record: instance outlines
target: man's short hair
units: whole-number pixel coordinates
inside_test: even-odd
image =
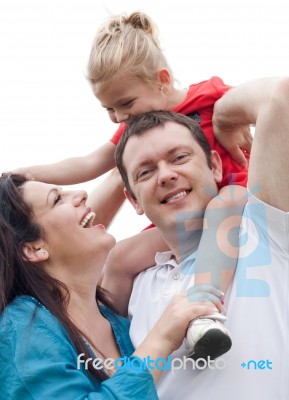
[[[209,168],[211,169],[211,148],[199,124],[191,118],[175,112],[167,111],[154,111],[150,112],[147,112],[134,117],[132,119],[128,124],[116,148],[115,155],[115,161],[120,173],[126,188],[132,197],[135,199],[135,196],[129,184],[127,172],[124,166],[123,159],[123,154],[127,143],[130,137],[135,136],[141,136],[147,131],[159,126],[163,126],[168,122],[173,122],[187,127],[196,141],[201,147],[205,154]],[[164,139],[160,137],[160,141]]]

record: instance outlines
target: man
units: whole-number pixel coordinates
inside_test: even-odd
[[[289,371],[289,353],[288,349],[289,319],[288,315],[289,303],[289,244],[288,240],[289,214],[289,79],[260,79],[232,89],[216,103],[214,117],[215,133],[226,138],[226,142],[245,125],[256,122],[256,128],[249,169],[248,202],[244,209],[241,226],[239,258],[235,277],[231,287],[226,294],[225,303],[227,310],[227,328],[231,331],[233,346],[231,351],[206,367],[178,362],[179,369],[164,372],[157,388],[161,399],[235,400],[248,399],[289,399],[289,390],[286,382]],[[126,186],[126,195],[139,214],[145,213],[161,232],[171,251],[156,255],[157,265],[139,274],[134,283],[129,309],[132,320],[131,327],[131,337],[135,347],[139,344],[172,298],[192,284],[192,276],[185,271],[179,262],[189,255],[193,261],[193,230],[189,227],[192,211],[205,210],[215,192],[222,175],[221,161],[216,151],[207,155],[184,121],[185,117],[163,112],[145,114],[131,123],[117,150],[116,160]],[[184,344],[172,357],[182,360],[187,351]],[[212,244],[208,243],[208,252]]]

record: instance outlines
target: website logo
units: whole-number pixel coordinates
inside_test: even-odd
[[[240,206],[231,206],[206,210],[206,217],[203,218],[204,211],[190,211],[176,213],[176,227],[181,259],[182,273],[191,275],[199,273],[209,273],[211,277],[211,283],[217,287],[221,287],[222,272],[233,268],[231,253],[236,254],[238,261],[236,272],[236,293],[238,297],[270,297],[270,286],[264,280],[248,278],[249,270],[253,268],[263,267],[268,268],[271,263],[271,257],[265,206],[259,202],[247,204],[244,209]],[[189,251],[193,248],[197,248],[202,234],[206,229],[207,246],[202,246],[195,252]],[[195,257],[203,261],[196,271]],[[254,232],[254,237],[249,237],[248,232]],[[240,215],[242,215],[242,223],[240,228]],[[222,231],[221,237],[218,233]]]
[[[263,370],[267,369],[272,370],[273,368],[272,363],[273,362],[267,359],[265,360],[261,360],[257,361],[252,359],[250,361],[244,362],[241,363],[241,367],[244,369],[251,370]]]
[[[185,369],[198,370],[211,369],[222,370],[227,367],[227,361],[220,357],[214,360],[201,358],[195,361],[191,358],[185,357],[172,359],[170,355],[167,359],[163,358],[152,359],[149,355],[143,359],[136,357],[122,357],[115,360],[110,358],[103,360],[99,357],[95,358],[89,358],[85,359],[84,353],[80,353],[77,358],[77,369],[81,369],[82,367],[86,370],[88,370],[90,364],[95,370],[100,370],[104,368],[107,370],[118,370],[124,368],[130,368],[140,373],[145,370],[151,370],[172,371],[172,373],[177,370],[187,370]]]

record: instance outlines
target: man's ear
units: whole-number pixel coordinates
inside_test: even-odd
[[[49,258],[49,254],[47,250],[45,250],[43,246],[45,244],[42,242],[37,242],[27,242],[23,244],[22,249],[26,259],[32,262],[37,263],[47,260]]]
[[[144,213],[143,209],[140,206],[137,201],[137,200],[134,199],[126,188],[124,188],[124,192],[125,196],[129,202],[130,202],[135,209],[138,215],[143,215]]]
[[[220,156],[218,152],[214,150],[212,150],[211,153],[211,162],[213,174],[216,182],[218,183],[222,181],[223,174],[222,169],[222,161]]]

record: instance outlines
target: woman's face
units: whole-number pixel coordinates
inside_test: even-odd
[[[103,225],[92,225],[94,215],[89,207],[86,206],[87,194],[83,191],[63,191],[59,186],[33,181],[28,181],[23,186],[24,200],[32,206],[35,222],[40,225],[44,233],[43,246],[49,253],[49,262],[63,266],[66,265],[73,267],[82,268],[88,263],[92,264],[103,265],[110,249],[114,246],[115,240],[111,235],[106,232]]]

